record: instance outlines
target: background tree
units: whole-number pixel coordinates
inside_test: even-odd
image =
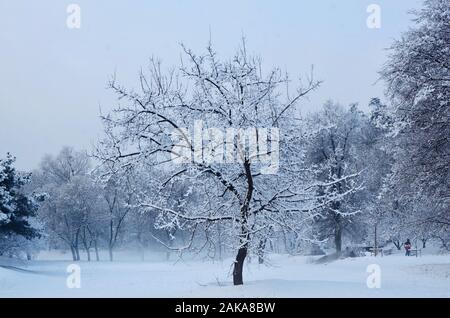
[[[368,238],[365,243],[370,243],[374,248],[374,254],[377,255],[379,247],[385,245],[393,236],[392,230],[399,227],[394,226],[399,219],[394,215],[392,204],[394,195],[387,190],[385,186],[389,176],[393,162],[392,155],[388,152],[390,141],[387,135],[388,131],[389,119],[385,117],[385,111],[387,107],[379,98],[373,98],[369,104],[370,113],[364,117],[363,127],[361,133],[358,154],[358,158],[365,167],[361,177],[365,188],[357,194],[361,209],[365,212],[361,217],[362,221],[357,223],[360,226],[367,225],[367,230],[365,234]]]
[[[100,189],[101,196],[104,201],[107,212],[106,221],[108,223],[108,227],[106,237],[108,248],[109,257],[110,261],[113,261],[113,250],[117,243],[120,235],[125,225],[128,215],[132,212],[135,199],[135,193],[133,183],[133,171],[127,170],[126,174],[115,174],[109,175],[106,179],[101,181],[102,188]]]
[[[411,211],[417,197],[424,198],[433,203],[433,209],[426,209],[422,218],[439,226],[443,223],[449,226],[450,200],[450,138],[450,2],[445,0],[426,0],[423,8],[415,13],[414,27],[404,33],[400,39],[393,43],[388,61],[383,70],[382,75],[387,84],[387,91],[391,100],[391,105],[387,112],[391,119],[392,150],[395,161],[390,182],[391,188],[397,195],[398,205],[406,207]]]
[[[49,233],[50,236],[56,236],[56,239],[61,240],[70,248],[74,260],[80,260],[79,248],[81,243],[82,235],[87,229],[82,227],[86,224],[86,210],[80,205],[87,204],[81,196],[82,193],[86,194],[89,176],[90,162],[85,152],[78,152],[71,148],[65,146],[56,157],[46,156],[42,161],[40,170],[35,175],[35,182],[39,190],[47,194],[47,198],[39,211],[39,215]],[[87,236],[84,235],[86,246],[88,242]]]
[[[313,133],[309,146],[308,157],[318,186],[317,199],[322,208],[320,213],[315,219],[315,225],[318,229],[322,240],[332,237],[334,241],[334,246],[338,254],[342,251],[343,232],[350,226],[355,215],[361,211],[359,207],[352,198],[362,187],[360,173],[365,168],[364,164],[357,155],[360,148],[363,123],[363,115],[354,105],[348,109],[330,101],[324,105],[322,111],[310,115],[310,128]]]

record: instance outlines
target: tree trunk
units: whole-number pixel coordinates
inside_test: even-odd
[[[173,235],[176,233],[171,233],[171,230],[166,230],[165,232],[167,239],[167,245],[170,249],[171,248],[173,243]],[[169,249],[167,249],[166,252],[166,261],[169,261],[170,259],[171,254],[171,250]]]
[[[218,249],[219,259],[221,262],[223,258],[222,253],[223,246],[222,237],[222,233],[220,223],[219,221],[216,226],[217,230],[218,240]]]
[[[378,249],[377,234],[377,224],[375,224],[374,229],[374,256],[376,257],[378,253]]]
[[[264,255],[267,239],[268,238],[263,238],[265,239],[260,240],[258,247],[258,262],[259,264],[263,264],[264,262]]]
[[[250,237],[247,226],[249,208],[254,188],[253,177],[251,171],[250,163],[247,159],[244,163],[245,174],[247,178],[247,182],[248,186],[247,191],[243,205],[241,207],[241,222],[240,247],[234,264],[233,277],[233,285],[243,285],[243,269],[244,263],[247,253]]]
[[[73,261],[77,261],[77,257],[76,255],[75,248],[72,246],[70,246],[71,251],[72,255]]]
[[[112,263],[113,259],[113,250],[112,252],[114,241],[114,222],[112,218],[111,217],[109,228],[110,226],[109,241],[108,245],[109,255],[109,259]]]
[[[76,260],[76,261],[80,261],[80,256],[78,244],[76,247],[75,245]]]
[[[422,246],[424,247],[421,247],[425,249],[426,247],[426,243],[427,239],[423,239],[421,240],[422,242]]]
[[[90,249],[89,247],[85,247],[86,255],[87,253],[87,259],[89,263],[91,260]]]
[[[238,251],[234,265],[233,276],[233,284],[236,285],[243,285],[243,272],[244,262],[247,255],[247,247],[245,246],[246,247],[241,247]]]
[[[336,224],[335,233],[335,243],[336,253],[339,254],[341,253],[342,249],[342,231],[340,223],[338,223]]]
[[[99,261],[100,261],[99,253],[98,248],[97,239],[95,239],[94,243],[94,247],[96,258],[97,263]]]
[[[336,252],[339,256],[341,254],[342,248],[342,218],[340,214],[338,213],[334,213],[333,211],[334,215],[335,227],[334,233],[334,237]],[[339,210],[340,206],[341,205],[339,201],[338,202],[334,202],[332,203],[332,207],[335,211]]]
[[[141,261],[144,261],[145,259],[145,244],[142,238],[142,234],[140,230],[137,235],[137,239],[140,252],[141,256]]]
[[[113,247],[111,246],[110,245],[108,249],[109,253],[109,259],[112,263],[113,259]]]
[[[282,233],[283,235],[282,237],[284,245],[285,250],[288,254],[292,255],[294,254],[294,250],[291,248],[291,244],[286,235],[286,233],[284,229],[282,229]]]
[[[86,253],[88,262],[90,262],[91,261],[90,248],[87,244],[87,243],[84,238],[82,241],[84,249]]]
[[[88,245],[87,238],[86,227],[84,227],[82,233],[82,243],[84,248],[86,252],[88,262],[90,262],[91,261],[90,248],[92,242],[88,242],[90,243]]]
[[[78,261],[80,260],[79,245],[79,234],[80,230],[77,230],[76,234],[75,235],[75,241],[74,246],[76,254],[76,260]]]
[[[401,244],[399,240],[392,240],[393,244],[396,246],[397,250],[401,250]]]

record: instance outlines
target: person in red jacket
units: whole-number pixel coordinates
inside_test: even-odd
[[[406,250],[405,256],[410,256],[411,244],[410,240],[408,238],[407,240],[404,244],[405,252]]]

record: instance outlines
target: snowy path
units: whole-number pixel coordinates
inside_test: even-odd
[[[404,257],[400,255],[394,255],[381,258],[367,257],[341,260],[327,264],[312,264],[310,257],[296,257],[271,255],[271,266],[252,264],[247,265],[244,274],[245,285],[237,287],[231,286],[230,268],[231,260],[222,262],[194,261],[173,263],[161,262],[81,262],[81,289],[70,289],[66,287],[66,267],[71,263],[66,261],[38,261],[23,263],[19,267],[28,271],[17,271],[0,267],[0,297],[227,297],[450,297],[450,255],[442,256]],[[381,269],[381,289],[369,289],[366,284],[367,276],[366,269],[368,264],[378,264]]]

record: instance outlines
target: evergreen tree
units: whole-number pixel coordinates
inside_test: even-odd
[[[33,197],[24,193],[23,188],[29,181],[30,175],[22,175],[15,170],[14,166],[15,158],[8,153],[6,159],[0,159],[0,239],[7,238],[11,235],[20,235],[28,239],[34,238],[39,235],[38,231],[30,224],[29,218],[35,216],[38,208],[36,201]]]

